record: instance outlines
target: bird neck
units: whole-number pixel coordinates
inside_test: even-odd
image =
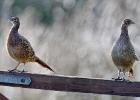
[[[120,37],[123,37],[121,36],[128,38],[129,38],[128,31],[128,25],[124,24],[123,24],[121,28],[121,33]]]
[[[20,24],[19,23],[17,24],[13,24],[12,28],[11,29],[10,33],[18,33],[18,31]]]

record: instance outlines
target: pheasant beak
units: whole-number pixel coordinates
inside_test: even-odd
[[[8,19],[11,21],[13,21],[13,18]]]
[[[135,24],[135,22],[131,21],[131,24]]]

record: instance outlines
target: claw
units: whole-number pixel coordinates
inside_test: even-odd
[[[123,81],[123,78],[119,77],[115,78],[112,78],[113,80],[118,81]]]
[[[118,81],[122,81],[131,82],[131,81],[124,78],[116,77],[118,78],[112,78],[113,80]]]
[[[22,73],[28,72],[23,69],[21,72]]]
[[[25,71],[24,69],[22,70],[16,70],[20,73],[24,73],[28,71]]]
[[[23,73],[28,72],[23,69],[24,70],[11,69],[13,70],[8,70],[8,72],[16,72]]]
[[[13,70],[8,70],[8,72],[16,72],[18,70],[16,69],[11,69]]]

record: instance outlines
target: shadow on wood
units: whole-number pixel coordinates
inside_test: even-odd
[[[30,88],[34,89],[51,90],[58,91],[75,92],[88,93],[105,94],[112,95],[129,96],[140,97],[140,82],[129,82],[117,81],[109,80],[95,79],[81,78],[77,77],[73,77],[67,76],[68,77],[60,76],[56,76],[44,75],[25,73],[14,73],[16,72],[11,73],[2,71],[0,71],[0,85],[7,86],[15,87]],[[21,82],[17,79],[22,77],[27,78],[28,78],[27,83],[28,84],[19,84],[22,83],[26,83],[26,79],[21,79]],[[15,80],[12,81],[18,81],[18,82],[13,83],[9,83],[10,77]],[[3,81],[1,77],[2,74],[2,77],[6,77],[3,79],[7,79],[8,81],[1,82]],[[8,79],[6,78],[8,75]],[[14,76],[15,78],[15,79],[13,78]]]

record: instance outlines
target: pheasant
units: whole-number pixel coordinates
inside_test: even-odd
[[[136,24],[130,19],[125,19],[123,22],[121,29],[121,33],[119,39],[118,39],[113,47],[111,54],[112,58],[113,61],[117,68],[118,68],[119,72],[118,77],[114,80],[125,80],[125,78],[124,77],[126,72],[129,72],[129,76],[132,75],[133,75],[133,71],[132,67],[134,63],[134,62],[139,60],[136,55],[135,52],[134,48],[130,40],[128,33],[128,26],[132,25],[130,24]],[[123,72],[123,77],[120,76],[120,73]]]
[[[15,71],[16,71],[18,67],[21,63],[25,63],[24,64],[28,62],[36,62],[44,67],[50,69],[48,70],[52,71],[54,70],[50,67],[38,57],[36,56],[34,51],[29,41],[24,37],[18,33],[18,30],[20,26],[20,22],[18,17],[12,17],[10,20],[13,25],[10,31],[10,32],[7,43],[7,48],[10,56],[18,62],[17,66],[14,69],[10,70],[10,72]]]

